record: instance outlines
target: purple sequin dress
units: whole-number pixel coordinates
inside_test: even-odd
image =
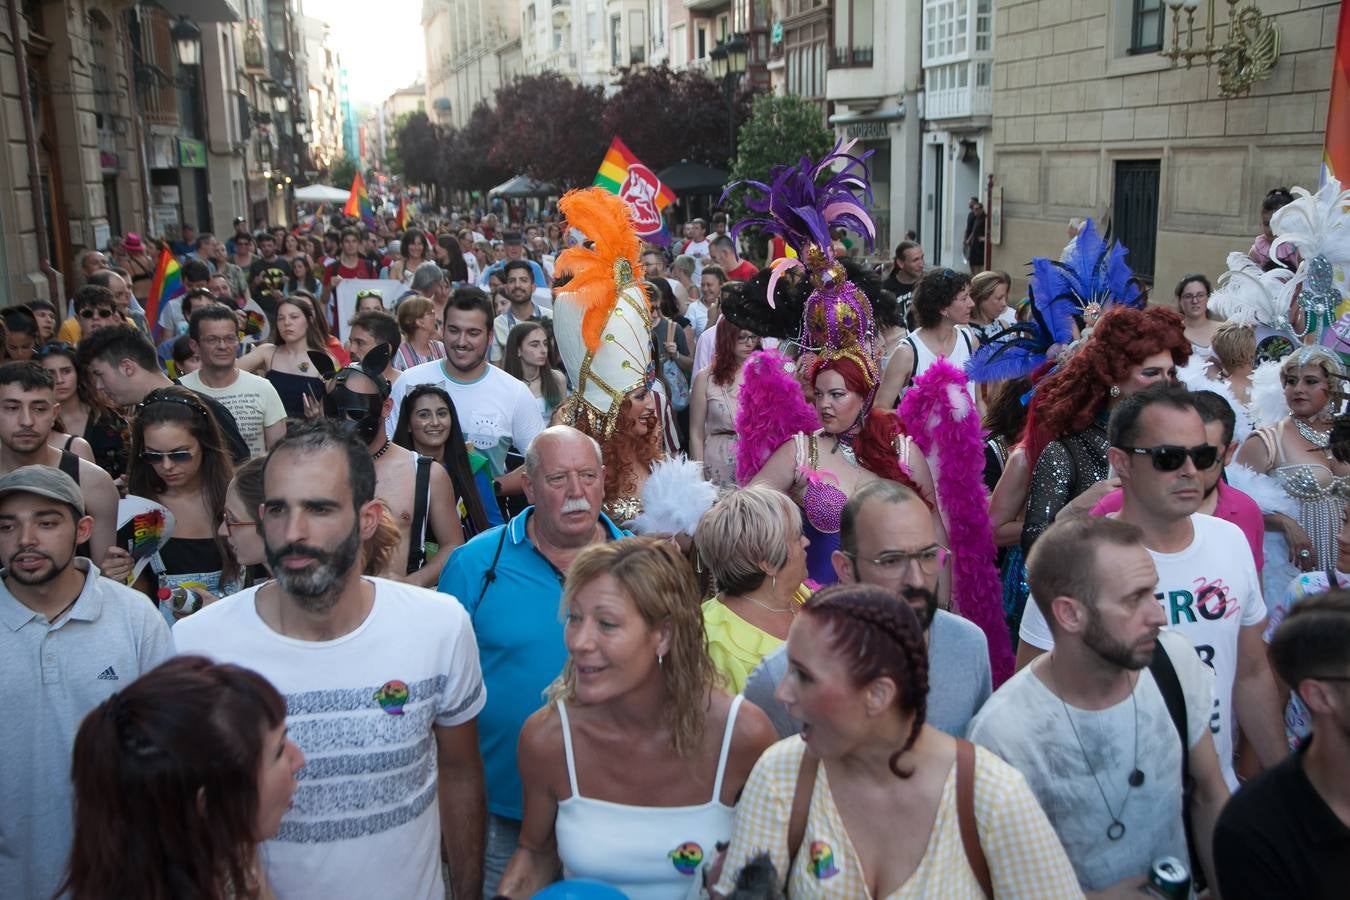
[[[807,567],[810,580],[821,586],[834,584],[838,580],[831,561],[832,553],[839,547],[841,514],[849,496],[829,480],[832,476],[814,467],[816,437],[799,433],[793,438],[796,442],[798,471],[807,483],[802,495],[803,533],[810,542],[807,551]]]

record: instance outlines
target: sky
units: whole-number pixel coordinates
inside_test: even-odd
[[[364,0],[302,0],[305,15],[325,20],[330,24],[332,40],[348,73],[349,95],[353,105],[374,105],[384,100],[395,90],[413,83],[425,69],[425,47],[421,24],[421,0],[383,0],[375,4]]]

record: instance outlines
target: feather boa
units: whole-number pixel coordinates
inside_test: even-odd
[[[632,521],[630,529],[639,534],[683,534],[692,536],[701,517],[717,501],[717,488],[703,477],[703,463],[678,455],[659,461],[653,466],[641,492],[643,512]]]
[[[1280,513],[1298,521],[1299,504],[1283,490],[1274,478],[1237,463],[1232,463],[1225,467],[1225,475],[1230,486],[1249,496],[1265,514]],[[1264,564],[1261,575],[1267,603],[1273,603],[1284,595],[1289,583],[1301,573],[1289,560],[1289,549],[1282,532],[1269,530],[1264,533],[1263,542]]]
[[[1249,407],[1256,427],[1272,426],[1289,414],[1289,410],[1280,381],[1280,362],[1270,361],[1259,365],[1252,375]]]
[[[1191,392],[1210,391],[1222,397],[1232,409],[1235,415],[1235,423],[1233,439],[1240,445],[1251,435],[1254,424],[1254,418],[1248,407],[1242,404],[1233,392],[1228,382],[1210,377],[1207,370],[1209,360],[1193,353],[1186,365],[1177,370],[1177,380]]]
[[[739,485],[746,485],[767,462],[774,452],[797,432],[814,432],[820,425],[814,410],[806,403],[793,361],[779,351],[765,350],[754,353],[745,363],[746,369],[739,397],[735,428],[738,434],[736,478]]]
[[[995,688],[1012,674],[1014,661],[1009,633],[1004,619],[1001,581],[994,563],[996,553],[988,508],[988,495],[983,480],[984,436],[977,410],[973,408],[963,373],[944,358],[940,358],[913,382],[900,404],[900,415],[907,431],[928,459],[953,553],[953,597],[960,613],[980,627],[987,638]]]

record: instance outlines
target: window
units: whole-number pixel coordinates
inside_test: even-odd
[[[993,19],[992,0],[976,0],[975,15],[975,51],[981,53],[991,52],[993,36]]]
[[[600,44],[603,38],[601,31],[601,20],[598,12],[588,12],[587,17],[587,36],[590,47]]]
[[[622,19],[620,14],[610,16],[611,67],[618,68],[622,63],[621,58],[622,36]]]
[[[700,23],[696,28],[696,36],[695,59],[706,59],[709,53],[708,38],[708,31],[706,25]]]
[[[925,0],[923,29],[924,43],[923,53],[925,64],[929,64],[935,60],[945,60],[965,55],[968,51],[969,0]],[[979,0],[979,6],[986,7],[982,13],[977,5],[976,17],[977,31],[980,27],[980,16],[984,16],[985,44],[990,40],[991,24],[987,0]],[[977,49],[989,49],[980,45],[980,39],[977,33],[976,42]]]
[[[835,47],[834,64],[840,66],[870,66],[872,61],[871,37],[874,29],[873,0],[837,0],[834,9],[834,43]]]
[[[684,23],[671,27],[670,65],[676,68],[688,63],[687,27]]]
[[[1135,274],[1151,284],[1155,266],[1160,174],[1160,160],[1124,160],[1115,162],[1112,233],[1121,244],[1129,248],[1128,263]]]
[[[1129,49],[1129,54],[1140,54],[1161,51],[1163,44],[1163,0],[1132,0],[1131,19],[1131,39]]]
[[[646,60],[646,39],[645,12],[638,10],[634,10],[629,13],[629,55],[628,60],[629,64],[643,64]]]

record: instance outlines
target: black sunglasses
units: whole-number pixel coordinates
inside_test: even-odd
[[[147,465],[156,466],[162,464],[167,460],[179,464],[185,464],[192,460],[194,453],[190,450],[176,450],[167,452],[153,451],[142,451],[140,457]]]
[[[1172,445],[1165,445],[1149,448],[1121,447],[1122,451],[1133,454],[1149,455],[1155,470],[1167,472],[1179,470],[1188,456],[1198,470],[1206,470],[1212,467],[1218,458],[1219,450],[1215,445],[1203,444],[1189,448]]]
[[[65,355],[73,355],[75,349],[73,344],[63,341],[50,341],[38,347],[33,351],[35,358],[41,359],[53,353]]]
[[[79,311],[79,317],[86,319],[91,319],[96,316],[101,319],[106,319],[116,317],[116,311],[106,308],[91,308],[87,307]]]

